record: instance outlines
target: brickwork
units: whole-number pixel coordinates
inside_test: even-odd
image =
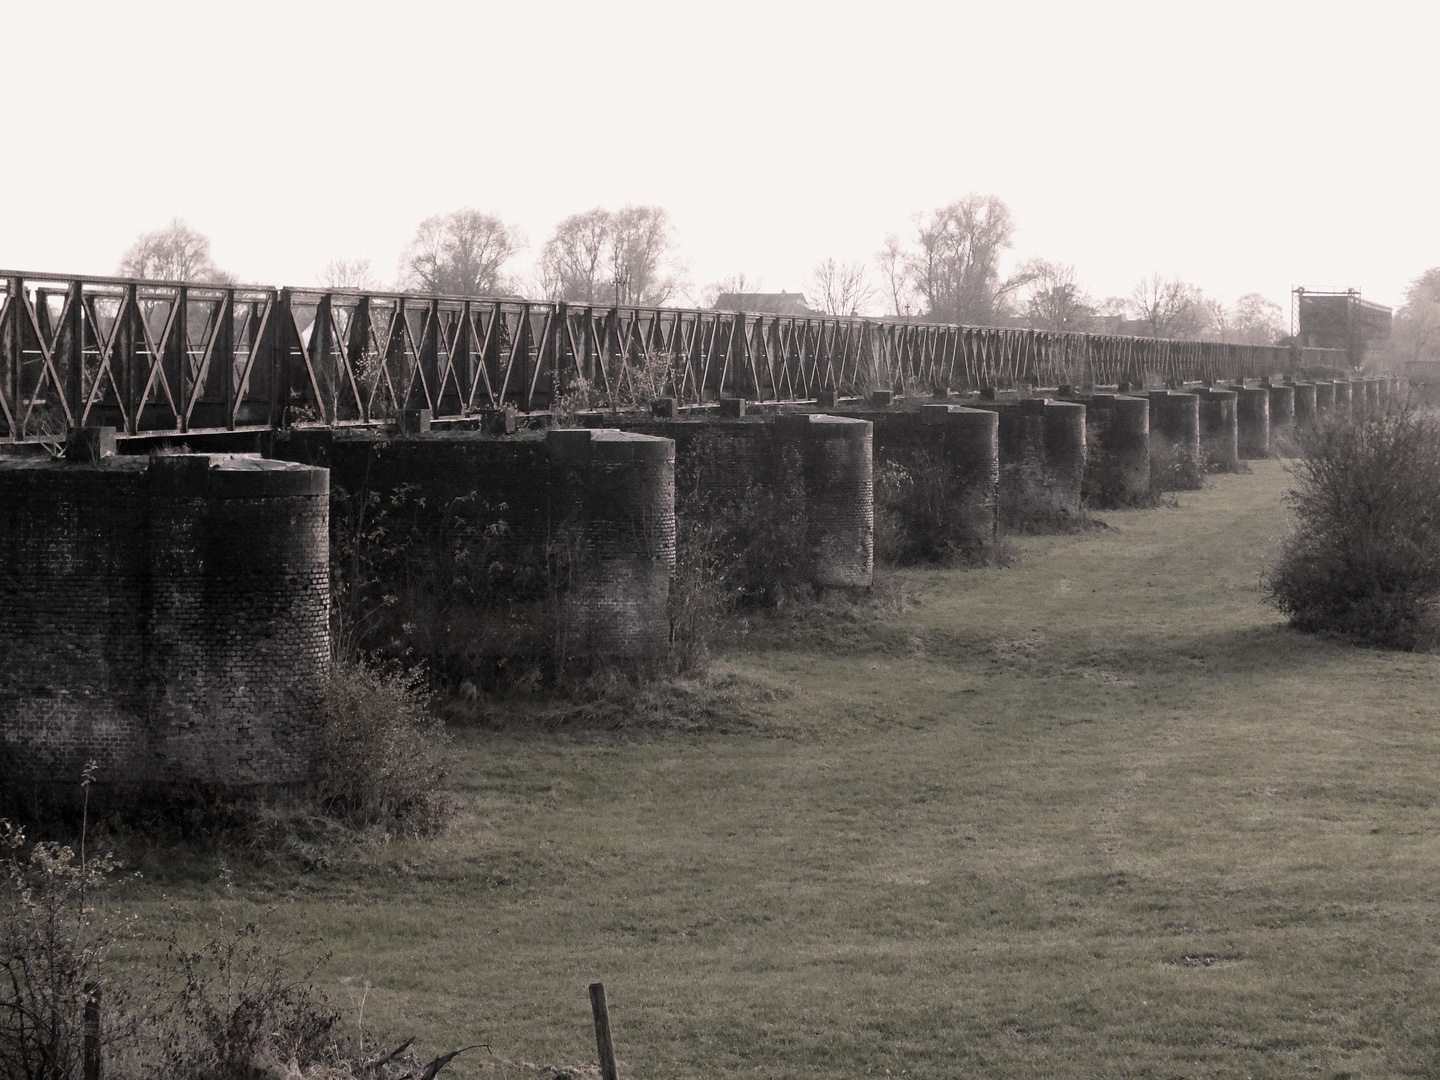
[[[1297,383],[1292,386],[1293,394],[1293,405],[1292,418],[1294,426],[1298,429],[1308,426],[1315,421],[1317,412],[1317,387],[1315,383]]]
[[[1061,526],[1081,520],[1086,454],[1086,410],[1083,404],[1036,398],[1013,401],[977,401],[976,406],[998,412],[1000,520],[1013,528]]]
[[[1200,449],[1207,469],[1218,471],[1236,471],[1238,467],[1238,434],[1236,404],[1237,396],[1233,389],[1224,390],[1201,387],[1196,390],[1199,425]]]
[[[776,435],[799,443],[805,496],[805,557],[813,584],[822,588],[869,588],[873,580],[873,427],[866,421],[821,414],[780,416]]]
[[[1270,432],[1272,442],[1279,441],[1287,443],[1293,434],[1296,420],[1296,387],[1292,385],[1277,384],[1269,387]],[[1310,410],[1313,414],[1313,398]]]
[[[1350,419],[1353,415],[1353,399],[1352,384],[1345,381],[1337,381],[1332,384],[1334,401],[1333,410],[1333,416],[1342,419]]]
[[[645,664],[662,658],[669,646],[668,593],[675,560],[674,445],[667,440],[602,430],[573,429],[503,435],[438,431],[401,435],[303,430],[275,436],[266,449],[274,457],[326,465],[333,475],[337,529],[356,525],[356,507],[378,499],[365,513],[405,549],[395,555],[361,553],[377,593],[399,596],[399,603],[368,628],[370,644],[387,644],[398,637],[432,663],[437,675],[446,680],[507,681],[528,663],[552,672],[603,663]]]
[[[621,425],[627,431],[667,437],[675,442],[676,471],[684,487],[679,493],[681,513],[711,515],[723,527],[739,521],[752,541],[764,533],[765,559],[781,574],[820,588],[868,588],[873,581],[873,428],[868,421],[811,413],[798,414],[694,417],[671,420],[648,417],[595,417],[589,422]]]
[[[1336,398],[1335,383],[1331,381],[1319,381],[1315,383],[1316,413],[1317,420],[1333,418],[1336,414]]]
[[[329,663],[328,479],[324,471],[243,458],[183,455],[151,458],[110,458],[91,464],[0,459],[0,653],[0,768],[9,783],[23,786],[74,785],[86,760],[99,762],[99,781],[163,800],[192,786],[223,790],[305,787],[311,779],[315,738],[313,702]]]
[[[1148,394],[1149,406],[1151,472],[1152,485],[1168,490],[1192,490],[1203,486],[1203,474],[1197,394],[1171,391],[1155,391]]]
[[[1113,507],[1139,504],[1150,495],[1150,406],[1147,398],[1113,394],[1098,394],[1080,400],[1086,407],[1086,465],[1084,497],[1087,503],[1099,507]]]
[[[928,402],[916,411],[874,410],[859,414],[873,424],[874,453],[879,467],[898,471],[907,478],[911,489],[900,494],[893,510],[905,535],[900,540],[900,557],[923,560],[938,557],[947,549],[980,550],[993,546],[996,538],[999,506],[999,461],[998,416],[996,412]]]
[[[1262,386],[1237,385],[1233,388],[1236,395],[1237,456],[1242,459],[1260,459],[1268,456],[1270,449],[1270,389]]]

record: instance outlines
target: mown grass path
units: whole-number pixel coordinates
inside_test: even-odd
[[[904,613],[876,622],[799,618],[757,624],[724,658],[730,706],[756,726],[729,733],[459,731],[454,791],[465,807],[460,823],[438,842],[392,844],[364,872],[241,872],[235,890],[248,905],[282,901],[279,921],[312,920],[335,953],[321,977],[341,1002],[340,977],[373,983],[366,1015],[437,1050],[485,1038],[502,1057],[577,1063],[594,1057],[584,985],[605,980],[624,1074],[637,1080],[689,1076],[1148,1077],[1440,1075],[1436,762],[1440,760],[1439,658],[1358,650],[1290,633],[1262,603],[1257,578],[1287,525],[1280,466],[1262,462],[1251,476],[1223,477],[1175,509],[1105,514],[1110,530],[1025,540],[1018,569],[911,574],[918,598]],[[201,897],[213,890],[159,861],[147,887]],[[456,1063],[454,1076],[482,1075],[479,1058]]]

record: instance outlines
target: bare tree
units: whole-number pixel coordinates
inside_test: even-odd
[[[1028,280],[1020,293],[1024,314],[1032,328],[1061,331],[1082,329],[1095,310],[1094,303],[1079,285],[1073,265],[1054,263],[1041,259],[1033,259],[1022,268],[1021,276]]]
[[[374,290],[380,285],[372,268],[370,259],[363,258],[339,258],[330,260],[317,275],[317,282],[326,288],[335,289]]]
[[[549,299],[588,303],[616,302],[654,307],[668,302],[681,289],[681,269],[676,263],[673,230],[667,211],[658,206],[631,206],[613,212],[600,207],[562,219],[542,250],[538,268],[541,288]]]
[[[472,296],[494,294],[501,291],[500,271],[507,261],[523,248],[524,243],[519,231],[490,215],[467,208],[424,219],[402,257],[401,276],[404,286],[425,292]]]
[[[1226,321],[1234,340],[1242,343],[1268,345],[1276,343],[1286,332],[1282,308],[1258,292],[1242,295],[1228,310]]]
[[[1131,293],[1131,305],[1137,319],[1144,323],[1147,335],[1159,338],[1198,338],[1213,324],[1214,311],[1199,288],[1174,277],[1167,278],[1156,272],[1138,281]]]
[[[701,306],[705,308],[714,308],[719,296],[726,294],[739,294],[760,292],[763,288],[763,278],[759,277],[750,278],[742,271],[730,275],[716,282],[712,282],[701,289]]]
[[[832,257],[827,257],[813,268],[806,281],[805,291],[811,304],[825,314],[837,316],[854,316],[869,308],[876,297],[876,289],[869,280],[865,265],[857,262],[838,262]]]
[[[886,236],[884,244],[875,256],[885,290],[890,303],[891,313],[898,317],[909,317],[917,307],[908,265],[909,256],[900,237],[893,233]]]
[[[970,194],[929,214],[916,215],[916,246],[908,261],[908,278],[924,301],[929,319],[980,324],[994,321],[1003,312],[1006,296],[1024,284],[1023,278],[999,279],[999,258],[1012,245],[1015,228],[1008,207],[997,196]]]
[[[611,281],[620,283],[618,290],[621,303],[654,306],[665,304],[680,288],[682,274],[676,262],[673,228],[667,211],[659,206],[624,206],[612,215],[610,257]]]
[[[598,207],[589,211],[568,216],[560,222],[542,250],[539,263],[541,285],[546,299],[593,304],[609,299],[611,286],[610,254],[613,238],[612,213]]]
[[[212,261],[210,239],[177,216],[164,228],[142,234],[122,256],[117,269],[118,275],[155,280],[216,283],[233,283],[233,276],[221,270]]]
[[[1440,360],[1440,266],[1426,270],[1414,280],[1406,291],[1404,303],[1395,314],[1391,337],[1385,347],[1385,352],[1399,362]]]

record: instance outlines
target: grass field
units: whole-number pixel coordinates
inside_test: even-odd
[[[418,1036],[425,1052],[488,1040],[499,1058],[568,1063],[594,1059],[585,984],[605,980],[624,1076],[1257,1077],[1440,1075],[1440,814],[1436,801],[1440,657],[1361,650],[1290,633],[1262,603],[1257,578],[1286,527],[1281,467],[1264,462],[1168,509],[1105,514],[1108,530],[1022,540],[1019,568],[906,574],[910,607],[886,618],[802,615],[757,621],[724,652],[712,683],[675,696],[679,721],[667,729],[579,726],[535,732],[458,729],[453,791],[462,808],[457,824],[436,842],[399,841],[343,867],[313,872],[234,866],[231,909],[278,904],[275,925],[314,927],[334,952],[319,979],[341,1004],[368,979],[367,1025]],[[162,893],[201,906],[223,894],[212,861],[147,855],[139,901],[154,910]],[[495,1075],[483,1056],[470,1054],[445,1075]]]

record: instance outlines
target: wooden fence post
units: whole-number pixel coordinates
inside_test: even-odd
[[[618,1080],[612,1035],[610,1028],[604,983],[597,982],[589,985],[589,992],[594,1020],[602,1080]]]

